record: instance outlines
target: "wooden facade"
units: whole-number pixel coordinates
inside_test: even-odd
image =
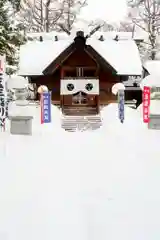
[[[112,93],[112,87],[115,83],[123,81],[127,79],[127,76],[120,76],[116,75],[116,70],[105,61],[92,47],[85,44],[85,38],[79,34],[74,40],[74,41],[66,50],[45,69],[42,76],[31,76],[30,79],[32,83],[36,83],[37,88],[41,85],[46,85],[52,93],[52,100],[54,104],[61,105],[63,111],[67,107],[72,109],[83,108],[93,109],[97,114],[99,111],[99,106],[108,104],[116,101],[116,97]],[[70,95],[65,96],[60,94],[60,89],[61,79],[99,79],[99,94],[97,95],[89,94],[81,99],[86,101],[81,101],[77,103],[73,100],[77,97]],[[134,94],[134,99],[136,96]]]

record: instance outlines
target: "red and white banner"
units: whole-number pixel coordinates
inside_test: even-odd
[[[150,101],[150,87],[144,86],[143,93],[143,121],[144,123],[148,123],[149,121],[149,115]]]

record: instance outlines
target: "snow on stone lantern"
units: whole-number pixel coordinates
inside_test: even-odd
[[[48,87],[44,85],[40,85],[42,86],[39,86],[38,91],[39,94],[41,94],[45,92],[48,92]]]
[[[8,111],[9,119],[11,120],[11,124],[10,129],[11,134],[15,134],[30,135],[32,134],[32,121],[33,117],[29,110],[28,106],[28,102],[26,99],[28,95],[28,81],[26,78],[18,76],[14,76],[9,79],[7,85],[8,85],[8,89],[13,89],[15,93],[15,102],[10,103],[8,107]]]
[[[49,91],[47,86],[43,85],[41,85],[39,86],[37,91],[40,96],[40,104],[42,104],[42,97],[43,93],[48,92]]]

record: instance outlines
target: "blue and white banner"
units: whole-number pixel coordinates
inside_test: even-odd
[[[124,95],[124,90],[119,90],[118,93],[118,104],[119,118],[122,124],[124,121],[124,106],[125,102]]]
[[[42,125],[44,123],[50,123],[51,121],[51,92],[44,92],[43,94],[42,92],[41,99],[41,121]]]

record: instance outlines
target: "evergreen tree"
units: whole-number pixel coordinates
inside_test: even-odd
[[[16,12],[20,10],[20,6],[21,0],[8,0],[12,5],[13,8]]]
[[[7,65],[14,66],[16,66],[18,62],[18,58],[17,53],[18,50],[20,45],[24,42],[24,38],[21,33],[19,28],[14,24],[13,24],[11,15],[9,16],[10,11],[11,13],[11,6],[9,1],[5,0],[0,0],[0,55],[6,55],[6,57]],[[13,6],[15,10],[18,9],[18,4],[17,2],[17,5],[16,5]],[[13,68],[10,68],[9,72],[12,73]],[[13,1],[14,3],[15,4],[16,2],[17,1]]]

